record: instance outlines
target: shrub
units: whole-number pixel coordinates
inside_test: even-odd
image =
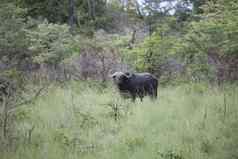
[[[69,26],[65,25],[53,24],[46,22],[43,23],[38,25],[36,29],[31,30],[27,31],[27,35],[30,41],[30,46],[29,48],[32,52],[32,56],[34,61],[38,63],[45,63],[55,65],[61,62],[66,58],[71,56],[74,53],[79,52],[79,44],[77,44],[78,40],[78,38],[71,35],[69,28]]]
[[[24,22],[23,16],[25,12],[24,10],[10,3],[5,3],[3,2],[0,7],[0,22],[1,20],[0,27],[0,58],[5,57],[5,60],[10,60],[6,62],[9,64],[15,62],[15,60],[19,60],[22,59],[21,56],[27,53],[27,45],[28,43],[24,30],[26,28],[26,24]]]

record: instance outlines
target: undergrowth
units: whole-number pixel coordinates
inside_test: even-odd
[[[238,158],[238,87],[234,85],[228,85],[221,88],[199,83],[159,88],[158,90],[159,96],[157,101],[151,101],[146,97],[143,103],[138,100],[134,103],[129,100],[121,99],[116,90],[109,87],[100,89],[95,85],[75,82],[63,87],[53,86],[49,88],[48,92],[32,104],[26,106],[16,112],[11,138],[7,147],[0,146],[1,158],[4,159],[70,159],[82,158],[89,159],[99,158],[108,159],[141,159],[149,158],[164,159],[203,159],[207,158],[212,159]]]

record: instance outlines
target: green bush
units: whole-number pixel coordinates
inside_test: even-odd
[[[172,17],[163,18],[155,31],[141,43],[137,45],[131,50],[126,50],[127,54],[130,58],[130,63],[133,63],[137,70],[142,71],[148,71],[156,74],[160,77],[164,70],[160,67],[170,58],[175,59],[184,65],[186,69],[183,75],[185,80],[200,81],[211,81],[217,79],[217,69],[215,65],[208,61],[209,57],[216,56],[221,62],[223,59],[222,65],[231,64],[232,67],[229,71],[235,68],[236,63],[238,46],[237,29],[238,25],[237,21],[238,15],[238,3],[234,0],[221,0],[217,1],[207,1],[201,8],[203,14],[195,14],[193,20],[189,20],[183,23],[181,28],[177,23],[176,18]],[[177,78],[178,77],[167,78],[171,75],[164,75],[162,80],[165,81]]]
[[[0,27],[0,56],[1,60],[4,57],[6,61],[10,64],[11,63],[22,59],[21,55],[27,54],[27,49],[28,41],[25,34],[24,29],[26,28],[26,24],[24,22],[24,16],[25,10],[22,9],[10,3],[5,3],[3,2],[0,7],[0,22],[1,20]]]
[[[64,59],[69,57],[75,53],[79,53],[79,48],[78,37],[75,37],[70,33],[69,26],[65,25],[53,24],[46,22],[43,23],[38,25],[36,29],[30,30],[27,31],[27,35],[30,41],[30,45],[29,48],[32,52],[32,55],[33,59],[36,63],[40,63],[57,64],[63,61]]]

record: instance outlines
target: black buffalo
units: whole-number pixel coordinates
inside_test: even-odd
[[[158,80],[151,74],[149,73],[131,73],[125,72],[127,73],[121,72],[115,72],[115,73],[111,75],[115,84],[116,84],[119,90],[121,95],[124,96],[124,97],[129,95],[129,97],[131,97],[133,102],[135,101],[136,97],[139,97],[142,102],[143,98],[143,97],[147,95],[151,97],[151,99],[156,99],[157,97]]]

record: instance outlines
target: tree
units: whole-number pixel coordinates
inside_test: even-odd
[[[26,16],[29,16],[35,19],[46,19],[50,22],[55,23],[67,23],[68,19],[68,3],[70,2],[63,0],[19,0],[15,2],[18,7],[25,8],[27,11]]]
[[[74,30],[76,22],[77,24],[78,22],[77,21],[75,7],[76,7],[75,4],[75,0],[69,0],[69,25],[72,33],[73,29]]]
[[[30,42],[29,48],[32,52],[32,57],[34,62],[41,64],[43,63],[48,64],[54,66],[58,65],[61,62],[66,58],[73,54],[73,53],[78,51],[78,47],[75,45],[77,41],[78,40],[71,35],[69,26],[65,25],[51,24],[53,23],[44,22],[46,23],[39,24],[37,28],[32,30],[28,30],[27,33],[27,37],[29,38]]]
[[[188,28],[188,32],[184,39],[184,53],[186,57],[189,57],[190,65],[195,65],[191,63],[200,61],[201,68],[206,71],[209,65],[208,61],[208,57],[214,61],[218,61],[219,65],[217,68],[217,77],[219,81],[226,79],[227,80],[233,80],[238,79],[236,72],[238,62],[237,58],[238,46],[237,44],[238,40],[237,36],[238,18],[238,3],[234,0],[229,1],[227,0],[221,0],[217,1],[210,1],[205,3],[201,9],[202,9],[203,14],[200,15],[200,21],[191,22]],[[202,66],[207,66],[203,68]]]
[[[23,17],[25,13],[25,9],[24,11],[23,9],[18,7],[11,3],[2,3],[0,7],[0,15],[1,13],[0,19],[1,23],[0,24],[0,59],[4,58],[6,64],[10,65],[19,63],[21,61],[25,59],[29,54],[29,52],[27,48],[28,42],[26,35],[24,30],[25,30],[27,26],[24,22],[24,18]]]
[[[203,13],[203,9],[200,7],[206,3],[206,1],[204,0],[190,0],[190,3],[194,4],[193,5],[193,10],[195,14],[198,14]]]

